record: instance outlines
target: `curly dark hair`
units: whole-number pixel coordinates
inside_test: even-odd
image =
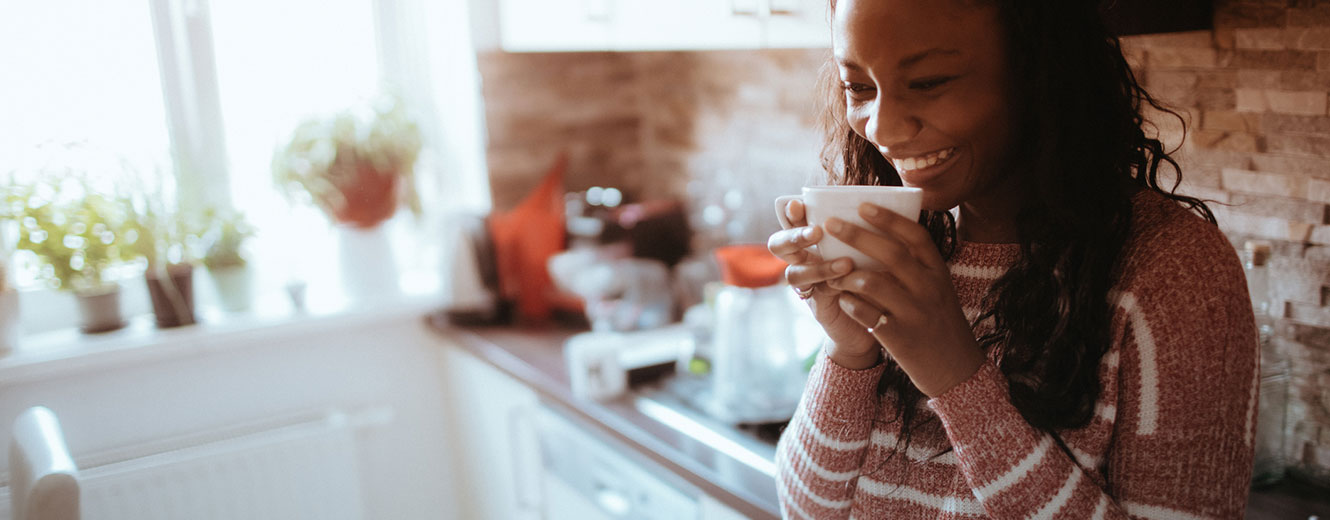
[[[983,310],[972,326],[991,320],[992,330],[977,337],[983,349],[997,349],[998,366],[1009,382],[1011,401],[1030,425],[1049,432],[1087,426],[1100,391],[1098,365],[1110,346],[1112,307],[1107,295],[1120,275],[1123,250],[1131,232],[1132,197],[1140,190],[1152,190],[1194,211],[1213,224],[1216,219],[1202,200],[1176,193],[1182,171],[1158,138],[1145,132],[1152,126],[1141,113],[1148,107],[1186,123],[1181,116],[1150,96],[1140,85],[1125,58],[1118,38],[1110,33],[1095,2],[1082,0],[979,0],[998,9],[1007,44],[1017,139],[1001,174],[1017,176],[1025,195],[1016,218],[1022,257],[992,287],[983,300]],[[828,64],[822,81],[829,92],[823,123],[827,138],[821,159],[832,184],[902,185],[899,175],[872,143],[855,133],[846,122],[844,99],[834,62]],[[878,387],[880,394],[896,393],[901,450],[908,446],[916,418],[916,405],[923,396],[899,366],[889,361]],[[949,211],[925,211],[920,219],[945,258],[951,258],[957,243],[955,219]],[[1165,164],[1175,175],[1169,187],[1160,187],[1160,170]]]

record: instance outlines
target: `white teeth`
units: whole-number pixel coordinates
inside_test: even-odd
[[[949,148],[944,150],[923,156],[903,159],[893,159],[892,163],[898,171],[908,171],[930,167],[945,161],[954,155],[954,149]]]

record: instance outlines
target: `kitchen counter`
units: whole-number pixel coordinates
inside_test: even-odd
[[[453,340],[466,350],[533,388],[542,399],[601,429],[603,433],[623,443],[718,501],[748,518],[759,519],[779,518],[779,504],[773,477],[732,454],[719,449],[643,412],[636,403],[638,395],[631,394],[606,402],[590,401],[574,397],[562,353],[563,342],[578,331],[551,328],[537,329],[499,327],[491,328],[457,328],[431,317],[430,326]]]
[[[750,518],[779,518],[779,504],[772,476],[728,452],[703,442],[642,411],[631,394],[608,402],[587,401],[573,396],[562,354],[563,341],[577,332],[563,329],[485,328],[459,328],[431,320],[431,327],[457,341],[464,349],[532,387],[546,400],[601,428],[603,432],[621,441],[721,502]],[[1246,518],[1250,520],[1305,519],[1313,515],[1330,519],[1330,500],[1324,492],[1296,482],[1284,483],[1252,491]]]

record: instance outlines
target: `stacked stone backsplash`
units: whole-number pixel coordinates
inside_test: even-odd
[[[686,201],[705,247],[727,242],[762,242],[775,227],[771,199],[821,178],[816,79],[830,51],[810,50],[627,53],[483,54],[480,59],[488,129],[488,157],[496,209],[512,207],[563,150],[571,157],[566,187],[615,186],[637,199],[674,197]],[[1297,472],[1330,484],[1330,110],[1330,0],[1236,1],[1216,2],[1215,30],[1129,37],[1122,42],[1139,78],[1154,95],[1180,112],[1187,121],[1185,140],[1181,125],[1167,117],[1152,117],[1164,142],[1179,147],[1175,155],[1183,167],[1183,192],[1209,199],[1222,228],[1239,249],[1248,238],[1272,241],[1271,284],[1278,319],[1276,346],[1290,358],[1292,369],[1289,455]]]
[[[523,54],[491,53],[480,55],[488,134],[487,152],[496,209],[512,207],[562,151],[569,154],[570,166],[565,184],[570,191],[594,186],[618,187],[632,200],[675,198],[687,203],[703,248],[729,242],[765,242],[767,236],[778,228],[771,200],[821,178],[815,87],[817,76],[830,51],[818,50]]]
[[[1330,2],[1322,0],[1217,1],[1214,30],[1124,38],[1124,48],[1139,78],[1156,97],[1183,113],[1188,122],[1185,141],[1177,122],[1155,117],[1166,144],[1182,144],[1177,154],[1184,178],[1181,191],[1210,200],[1221,227],[1239,249],[1248,239],[1270,240],[1275,246],[1270,264],[1272,311],[1277,315],[1276,348],[1289,357],[1292,371],[1289,417],[1289,456],[1296,472],[1330,484],[1330,202],[1330,113],[1327,108],[1330,85]]]

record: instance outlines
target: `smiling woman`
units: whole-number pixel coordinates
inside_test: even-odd
[[[787,279],[808,302],[830,339],[809,381],[800,410],[781,439],[778,455],[785,514],[792,517],[1101,518],[1241,518],[1251,471],[1258,349],[1250,305],[1237,256],[1203,203],[1159,186],[1160,166],[1178,167],[1159,142],[1143,131],[1142,107],[1162,108],[1140,87],[1093,3],[1061,0],[979,1],[833,0],[834,59],[825,166],[833,184],[902,185],[921,188],[925,213],[918,223],[867,204],[857,208],[868,229],[835,219],[806,227],[804,206],[796,200],[784,208],[788,228],[770,237],[769,248],[788,262]],[[886,265],[884,270],[857,270],[843,259],[821,258],[806,249],[829,235]]]

